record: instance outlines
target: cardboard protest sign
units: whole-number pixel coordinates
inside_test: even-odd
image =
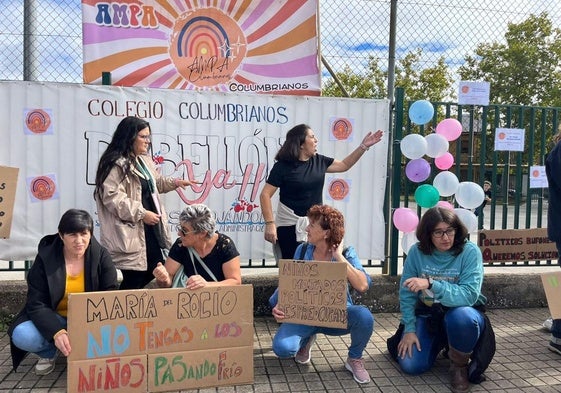
[[[279,264],[279,305],[285,313],[285,317],[283,321],[313,326],[319,326],[339,328],[347,328],[347,290],[346,265],[342,263],[337,263],[317,261],[306,261],[286,260],[280,259]]]
[[[561,319],[561,272],[548,272],[541,275],[542,282],[548,303],[549,310],[551,315],[553,319]]]
[[[537,260],[555,260],[559,257],[555,243],[550,241],[547,235],[547,228],[532,228],[530,229],[490,230],[483,230],[479,232],[478,243],[483,256],[483,262],[507,262]]]
[[[69,295],[68,329],[72,345],[72,352],[68,359],[68,391],[83,392],[110,390],[114,392],[159,392],[190,388],[253,383],[253,294],[251,285],[234,286],[203,288],[199,290],[189,290],[182,288],[120,291],[92,292]]]
[[[5,166],[0,166],[0,238],[9,238],[10,234],[14,208],[15,198],[19,169]]]

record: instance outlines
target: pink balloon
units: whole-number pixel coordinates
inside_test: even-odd
[[[407,178],[412,181],[417,183],[421,182],[425,180],[430,176],[431,170],[430,164],[424,158],[418,158],[420,159],[415,159],[408,162],[406,166],[405,171]]]
[[[447,201],[439,201],[436,206],[444,208],[453,210],[454,209],[454,205]]]
[[[416,212],[409,208],[398,208],[394,211],[393,218],[393,223],[397,229],[403,232],[411,232],[415,230],[418,224],[419,220],[418,216],[417,216]]]
[[[454,158],[452,154],[448,152],[447,152],[441,156],[437,157],[434,162],[435,162],[436,167],[442,170],[448,170],[454,163]]]
[[[449,141],[453,141],[457,139],[461,135],[462,131],[462,124],[457,120],[452,118],[448,118],[438,122],[435,132],[445,137]]]

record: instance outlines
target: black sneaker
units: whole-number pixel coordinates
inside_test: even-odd
[[[548,347],[549,350],[553,352],[555,352],[560,355],[561,355],[561,344],[556,344],[551,341],[550,340]]]

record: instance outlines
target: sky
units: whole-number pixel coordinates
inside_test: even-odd
[[[519,23],[531,15],[547,11],[556,27],[561,27],[561,0],[398,0],[397,8],[396,56],[398,60],[406,53],[419,48],[423,49],[423,62],[428,66],[433,65],[442,55],[450,68],[454,69],[461,65],[466,55],[471,54],[479,43],[502,42],[509,23]],[[341,70],[345,64],[360,72],[366,65],[370,55],[378,58],[382,68],[386,68],[388,56],[390,0],[346,0],[319,0],[320,12],[320,51],[334,70]],[[42,37],[37,44],[39,80],[48,81],[82,82],[81,24],[81,6],[79,0],[26,0],[37,4],[37,11],[32,17],[42,20],[35,32]],[[23,5],[21,0],[0,0],[0,79],[22,80],[23,76]]]

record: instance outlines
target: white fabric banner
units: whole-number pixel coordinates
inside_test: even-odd
[[[215,212],[219,231],[233,238],[241,254],[242,261],[249,259],[273,259],[272,246],[263,239],[264,222],[260,207],[259,194],[274,163],[274,158],[289,129],[300,123],[310,124],[319,140],[318,153],[341,160],[357,147],[366,133],[380,129],[386,131],[382,141],[369,150],[352,169],[345,173],[325,175],[324,202],[341,210],[347,219],[345,244],[354,245],[362,259],[383,259],[385,235],[383,208],[387,170],[389,104],[387,100],[366,100],[287,96],[273,96],[67,84],[57,84],[10,81],[0,83],[0,116],[5,122],[0,131],[0,165],[20,168],[10,239],[0,239],[0,260],[33,259],[38,241],[45,234],[56,233],[60,215],[69,208],[86,209],[97,219],[93,194],[97,164],[118,123],[127,115],[143,117],[150,122],[153,137],[152,154],[164,175],[197,180],[200,184],[165,194],[163,199],[168,213],[167,221],[173,233],[184,204],[205,203]]]

